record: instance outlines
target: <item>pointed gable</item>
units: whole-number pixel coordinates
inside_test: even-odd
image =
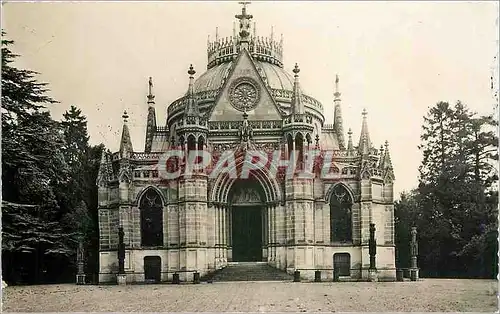
[[[281,120],[282,118],[280,111],[268,88],[262,79],[250,55],[246,49],[242,49],[239,54],[223,87],[209,116],[209,120],[214,121],[236,121],[241,120],[242,114],[246,109],[249,120]]]

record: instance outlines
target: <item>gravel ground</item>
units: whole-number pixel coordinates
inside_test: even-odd
[[[369,283],[364,282],[324,283],[258,282],[239,282],[227,283],[170,285],[92,286],[61,285],[27,286],[22,287],[10,286],[3,290],[3,312],[86,312],[90,311],[123,312],[139,311],[148,312],[229,312],[346,312],[379,311],[390,312],[401,311],[478,312],[482,311],[493,312],[497,311],[497,282],[492,280],[424,279],[417,282]]]

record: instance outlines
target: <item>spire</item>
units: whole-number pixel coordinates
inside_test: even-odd
[[[300,87],[299,81],[299,77],[298,73],[300,72],[300,68],[296,62],[294,69],[293,68],[294,78],[295,78],[293,87],[292,104],[291,103],[292,109],[292,113],[295,114],[303,114],[304,112],[304,107],[302,101],[302,93]]]
[[[369,154],[370,152],[371,147],[371,143],[368,130],[367,119],[367,113],[366,109],[363,109],[363,114],[362,112],[363,117],[362,126],[359,143],[358,150],[363,154]]]
[[[99,166],[97,180],[96,179],[97,185],[105,184],[108,181],[107,164],[106,150],[104,148],[102,151],[101,158]]]
[[[189,84],[187,96],[188,96],[188,102],[186,108],[186,115],[189,116],[200,116],[200,114],[196,101],[194,94],[194,75],[196,72],[194,69],[192,64],[191,64],[187,73],[189,74]]]
[[[384,151],[384,149],[383,145],[381,145],[379,151],[379,168],[383,168]]]
[[[380,168],[385,169],[392,169],[392,163],[389,151],[389,144],[387,140],[385,142],[385,147],[384,154],[385,155],[381,156],[381,160],[382,160]]]
[[[351,128],[349,128],[348,133],[348,144],[347,148],[348,152],[351,152],[355,149],[353,149],[352,132]]]
[[[152,77],[149,77],[149,81],[148,94],[147,98],[148,100],[148,113],[146,125],[145,153],[150,153],[152,149],[153,136],[156,130],[156,116],[155,109],[154,104],[155,106],[153,91],[153,84]]]
[[[343,122],[341,108],[341,101],[340,96],[341,94],[339,90],[339,77],[337,73],[335,82],[334,103],[334,128],[337,134],[338,139],[340,148],[343,149],[345,148],[345,143],[343,129]]]
[[[154,102],[155,97],[153,93],[153,84],[152,77],[149,77],[148,88],[148,94],[147,99],[148,99],[147,103],[151,106],[154,106],[155,102],[155,100]]]
[[[243,6],[242,9],[242,13],[239,15],[235,15],[236,18],[239,19],[240,23],[240,30],[239,34],[241,38],[241,42],[248,42],[248,36],[250,35],[249,30],[250,32],[250,20],[254,17],[251,15],[246,13],[246,5],[251,3],[249,2],[243,1],[245,2],[238,2]]]
[[[122,117],[124,121],[122,132],[120,147],[119,154],[120,152],[120,157],[125,158],[123,157],[128,158],[133,151],[133,149],[129,130],[128,125],[128,120],[129,116],[125,110],[122,116]]]

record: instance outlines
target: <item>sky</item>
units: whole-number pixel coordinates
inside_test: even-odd
[[[367,109],[369,133],[376,148],[388,140],[396,178],[395,193],[411,189],[418,184],[418,169],[422,157],[418,148],[423,117],[431,106],[440,101],[455,103],[458,99],[480,114],[494,114],[494,103],[490,83],[495,56],[498,52],[498,4],[493,2],[278,2],[252,2],[247,11],[254,16],[258,36],[270,36],[272,26],[276,37],[283,33],[285,70],[291,72],[295,63],[300,64],[300,80],[303,91],[323,103],[327,123],[333,123],[333,98],[335,75],[339,75],[345,133],[351,127],[354,141],[359,139],[363,108]],[[61,103],[50,106],[51,115],[58,120],[71,105],[78,106],[88,118],[89,135],[92,144],[104,143],[112,151],[118,150],[124,109],[128,111],[134,151],[143,151],[147,110],[146,99],[149,75],[153,77],[155,91],[158,125],[164,125],[167,106],[186,92],[188,84],[187,68],[193,64],[199,75],[206,69],[207,35],[214,39],[216,26],[221,37],[232,36],[234,15],[241,13],[241,6],[236,2],[145,2],[81,2],[25,3],[7,2],[2,5],[2,27],[14,42],[13,51],[22,56],[16,61],[17,66],[41,72],[38,80],[49,83],[50,95]]]

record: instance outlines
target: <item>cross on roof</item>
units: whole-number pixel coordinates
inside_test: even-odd
[[[250,27],[249,22],[253,17],[251,14],[247,14],[246,9],[246,5],[251,3],[249,2],[239,2],[239,4],[243,5],[242,9],[242,13],[238,15],[235,15],[236,18],[240,20],[240,36],[241,36],[243,40],[247,40],[248,34],[249,36],[249,31]]]
[[[243,6],[242,9],[242,14],[240,15],[238,15],[235,17],[241,20],[242,19],[246,19],[244,18],[250,19],[254,17],[251,15],[247,15],[246,12],[246,8],[247,4],[250,4],[250,2],[246,1],[243,2],[238,2]]]

